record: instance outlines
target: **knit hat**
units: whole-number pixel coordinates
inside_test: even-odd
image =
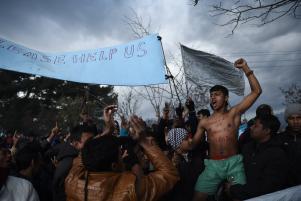
[[[284,117],[285,115],[285,119],[287,122],[288,117],[295,114],[301,115],[301,104],[297,103],[290,103],[292,104],[288,104],[285,110]]]
[[[175,128],[171,129],[168,133],[168,139],[167,137],[168,144],[170,144],[173,150],[176,150],[180,145],[184,139],[188,136],[188,131],[187,133],[186,129],[182,128]]]

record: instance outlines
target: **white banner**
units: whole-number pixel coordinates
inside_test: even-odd
[[[168,83],[165,79],[164,58],[161,43],[156,35],[150,35],[123,45],[116,46],[105,48],[73,52],[53,53],[47,53],[36,51],[7,40],[0,38],[0,68],[19,72],[26,73],[75,82],[96,84],[119,85],[146,85]]]
[[[234,67],[233,63],[230,62],[220,57],[204,52],[188,48],[188,47],[181,45],[181,50],[182,56],[185,75],[187,81],[195,85],[200,86],[207,86],[211,87],[215,85],[222,85],[228,88],[228,90],[240,96],[244,95],[245,84],[243,75],[242,71]]]
[[[301,185],[298,186],[296,186],[279,191],[272,193],[264,195],[250,199],[244,201],[300,201],[301,199]]]

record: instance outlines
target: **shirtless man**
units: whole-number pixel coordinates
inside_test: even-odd
[[[205,169],[199,177],[195,187],[195,193],[193,201],[206,200],[208,195],[213,195],[222,181],[226,179],[235,184],[245,184],[245,178],[242,160],[242,156],[238,154],[238,145],[237,136],[240,123],[241,115],[254,103],[261,93],[261,87],[258,81],[244,59],[238,59],[234,64],[236,68],[242,69],[249,81],[251,92],[237,105],[228,110],[228,89],[220,85],[216,85],[210,89],[210,104],[213,110],[212,116],[202,119],[199,123],[196,133],[191,141],[187,141],[181,145],[181,150],[191,150],[200,142],[206,130],[209,143],[209,155],[210,159],[205,159]]]

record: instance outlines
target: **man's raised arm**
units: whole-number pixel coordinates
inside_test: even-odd
[[[137,200],[151,201],[158,200],[161,196],[165,194],[172,189],[179,179],[177,169],[173,166],[172,162],[168,159],[162,151],[157,145],[148,143],[146,140],[146,133],[145,125],[143,120],[134,115],[130,118],[130,122],[134,132],[131,133],[131,137],[138,142],[138,143],[143,149],[144,154],[145,154],[153,165],[156,170],[144,176],[143,174],[136,174],[136,182],[135,186],[138,199]]]
[[[262,91],[261,87],[259,83],[252,70],[251,71],[247,63],[243,58],[239,59],[234,63],[235,67],[243,70],[249,82],[251,90],[251,92],[246,96],[244,98],[240,103],[233,108],[234,109],[237,111],[235,112],[241,114],[244,113],[249,107],[253,106],[252,105],[260,95]]]

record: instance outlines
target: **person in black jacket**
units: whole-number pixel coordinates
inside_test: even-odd
[[[251,135],[250,134],[250,130],[251,126],[255,123],[255,117],[251,119],[247,122],[247,127],[245,131],[239,136],[239,142],[238,140],[239,146],[239,150],[241,151],[244,145],[252,141]],[[273,113],[273,109],[270,105],[266,104],[262,104],[258,106],[256,110],[256,118],[257,116],[266,115],[272,115]]]
[[[163,114],[162,119],[158,113],[158,118],[159,116],[158,124],[158,128],[155,136],[156,142],[163,152],[164,151],[168,151],[168,147],[165,140],[165,131],[166,131],[170,130],[173,124],[173,119],[170,119],[170,108],[168,103],[165,103],[165,107],[163,109]]]
[[[234,199],[243,200],[269,193],[280,190],[287,187],[287,159],[285,153],[282,148],[280,143],[272,137],[279,129],[280,125],[278,118],[273,115],[262,115],[255,118],[255,122],[251,129],[250,135],[254,140],[244,146],[242,152],[247,183],[243,185],[238,184],[231,186],[228,184],[226,185],[230,195]]]
[[[96,134],[94,128],[86,125],[77,125],[72,129],[70,137],[70,141],[65,143],[59,144],[48,151],[47,156],[56,156],[57,163],[55,171],[53,177],[53,183],[52,187],[53,199],[55,201],[65,201],[66,197],[64,185],[65,178],[66,178],[72,166],[73,159],[78,156],[79,152],[83,147],[86,141],[91,138]]]
[[[289,182],[290,186],[300,185],[301,183],[301,172],[300,174],[301,166],[301,104],[295,104],[297,103],[293,104],[289,104],[286,108],[285,113],[285,119],[288,123],[287,127],[285,131],[279,134],[278,138],[281,142],[284,149],[287,155],[289,162],[288,167],[289,165]]]

